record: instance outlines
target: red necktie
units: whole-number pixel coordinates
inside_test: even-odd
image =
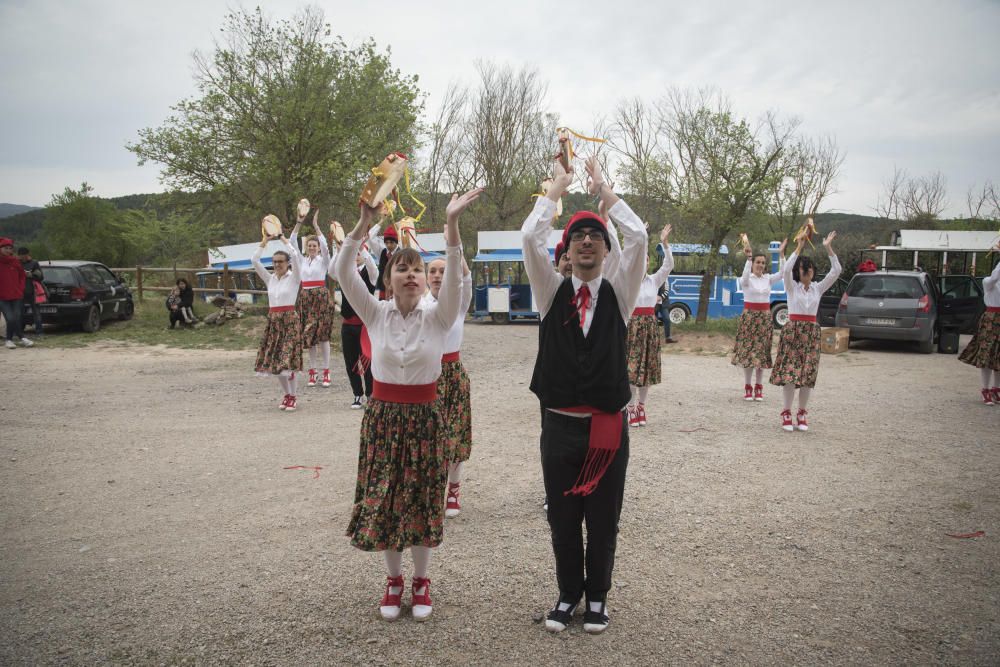
[[[580,287],[571,303],[578,311],[580,315],[580,324],[581,330],[584,328],[586,313],[591,301],[591,295],[588,284],[584,283]]]

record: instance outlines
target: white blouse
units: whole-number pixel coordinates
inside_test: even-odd
[[[658,293],[660,288],[669,275],[674,266],[674,260],[668,243],[665,249],[666,253],[661,266],[657,271],[644,277],[640,289],[635,308],[644,308],[655,307]]]
[[[471,303],[473,291],[472,286],[472,278],[471,273],[467,276],[463,275],[461,289],[461,309],[457,317],[455,322],[449,330],[446,336],[444,354],[454,353],[460,351],[461,345],[463,340],[465,316]],[[437,303],[430,291],[422,298],[428,304]]]
[[[462,245],[448,246],[446,250],[446,267],[443,282],[437,303],[429,304],[421,300],[411,313],[404,318],[393,300],[380,301],[368,291],[354,266],[354,258],[360,246],[360,241],[347,237],[335,261],[335,273],[344,293],[367,328],[372,347],[371,371],[378,382],[405,385],[423,385],[435,382],[441,374],[441,358],[444,353],[446,335],[454,324],[461,307]]]
[[[797,315],[816,316],[821,298],[824,292],[834,283],[841,272],[842,268],[836,255],[829,256],[831,264],[830,272],[818,283],[812,282],[808,290],[803,287],[801,283],[794,281],[792,275],[795,263],[798,257],[797,253],[793,252],[786,261],[782,271],[782,277],[786,291],[788,311],[790,315]]]
[[[288,306],[294,306],[298,297],[301,280],[301,256],[294,246],[285,239],[286,251],[290,257],[290,265],[284,276],[280,278],[274,273],[269,272],[259,260],[265,248],[258,246],[251,258],[251,262],[256,272],[267,285],[269,308]]]
[[[984,298],[985,306],[994,308],[1000,307],[1000,264],[999,262],[990,275],[983,280]]]
[[[359,274],[363,267],[368,270],[369,281],[374,285],[377,278],[377,266],[371,254],[368,250],[361,248],[358,253],[362,259],[362,265],[355,264]],[[336,245],[332,250],[332,256],[329,262],[327,273],[336,282],[337,278],[335,271],[337,256],[340,251]]]
[[[320,254],[314,258],[310,258],[304,254],[302,256],[301,267],[301,280],[304,282],[316,282],[321,281],[325,283],[328,267],[330,263],[330,255],[327,242],[323,234],[318,234],[317,237],[320,247]],[[289,238],[289,242],[293,247],[298,248],[297,237],[297,233],[293,231]],[[304,287],[304,289],[315,289],[312,287]]]
[[[782,280],[782,272],[785,265],[784,257],[779,257],[779,269],[777,273],[769,274],[765,273],[758,277],[752,271],[752,260],[747,260],[740,280],[740,284],[744,294],[744,303],[770,303],[771,286]]]

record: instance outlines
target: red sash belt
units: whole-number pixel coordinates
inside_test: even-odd
[[[441,361],[443,363],[459,361],[460,359],[460,351],[454,351],[456,352],[447,353],[443,355]]]
[[[989,305],[986,309],[986,312],[996,313],[1000,313],[1000,307],[989,307]]]
[[[586,496],[594,491],[608,468],[613,461],[617,452],[621,445],[621,433],[623,422],[623,412],[608,413],[589,406],[557,407],[561,411],[575,413],[591,413],[591,421],[587,453],[580,473],[572,488],[564,492],[564,495],[575,495]]]
[[[744,311],[766,311],[770,310],[770,303],[764,303],[744,302]]]
[[[655,307],[637,307],[632,311],[632,316],[634,317],[646,315],[655,315]]]
[[[358,326],[362,326],[363,324],[362,320],[356,315],[343,319],[343,324],[353,325]]]
[[[284,306],[270,307],[268,312],[286,312],[295,310],[295,305],[290,305],[288,306]]]
[[[437,382],[421,385],[402,385],[383,383],[374,379],[372,398],[393,403],[420,404],[433,403],[437,398]]]
[[[788,318],[792,321],[797,321],[810,322],[814,323],[818,320],[815,315],[790,314]]]
[[[310,288],[325,287],[326,283],[322,280],[317,281],[303,281],[301,284],[303,288]]]

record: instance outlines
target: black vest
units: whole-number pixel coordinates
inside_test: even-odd
[[[341,314],[344,319],[352,318],[357,314],[342,291],[341,310]],[[374,290],[373,286],[368,276],[367,268],[361,268],[360,275],[367,288],[370,293]]]
[[[613,288],[607,280],[602,280],[588,336],[584,337],[580,324],[580,316],[571,302],[574,296],[572,278],[566,278],[556,293],[549,311],[539,325],[539,349],[530,388],[538,397],[544,408],[561,408],[588,405],[606,412],[618,412],[628,403],[631,394],[628,378],[626,347],[627,328],[618,308],[618,302]]]
[[[381,291],[386,289],[384,281],[384,275],[387,264],[390,258],[390,255],[387,249],[383,249],[380,254],[378,265],[378,275],[376,285],[376,289]]]

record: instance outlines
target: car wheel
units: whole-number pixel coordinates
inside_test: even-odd
[[[134,315],[134,303],[131,301],[124,301],[119,316],[119,320],[130,320]]]
[[[771,313],[773,326],[778,329],[783,328],[789,320],[788,308],[786,303],[780,303],[771,308]]]
[[[934,350],[934,344],[933,335],[929,339],[919,342],[919,352],[923,354],[931,354]]]
[[[677,325],[681,324],[687,320],[689,316],[688,309],[681,305],[671,306],[668,312],[668,316],[671,324]]]
[[[91,306],[88,312],[86,319],[82,322],[82,330],[88,333],[93,333],[99,330],[101,325],[100,312],[97,306]]]
[[[498,324],[505,324],[509,323],[510,319],[508,313],[491,313],[491,318],[493,323]]]

